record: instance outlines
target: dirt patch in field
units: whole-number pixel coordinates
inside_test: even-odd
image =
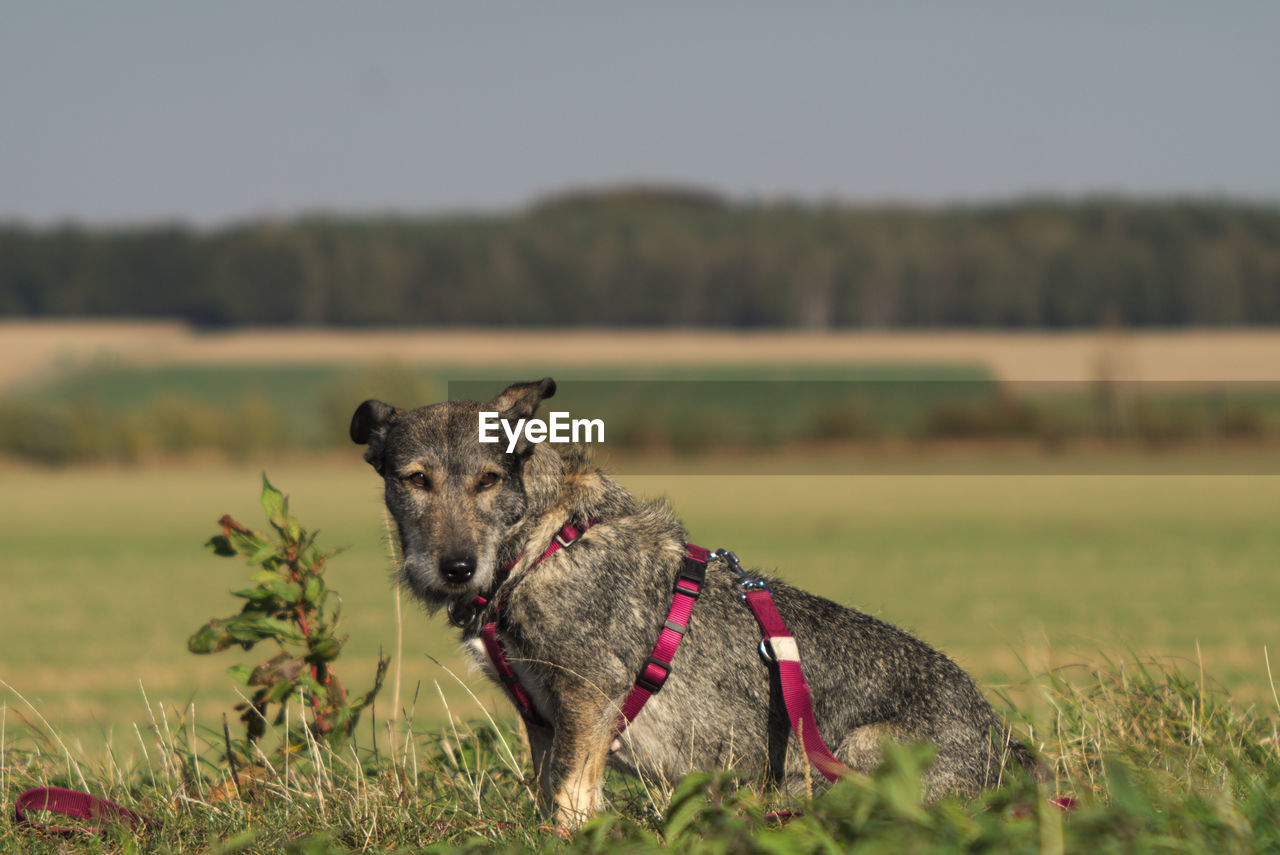
[[[192,330],[180,323],[111,323],[87,321],[46,322],[0,321],[0,390],[55,370],[68,370],[97,362],[108,363],[124,360],[154,359],[181,349],[193,339]]]
[[[1136,332],[1122,335],[1102,332],[782,332],[598,330],[259,330],[201,333],[177,323],[118,323],[80,322],[0,322],[0,389],[55,370],[100,362],[147,364],[307,363],[506,364],[580,364],[593,366],[828,365],[871,363],[962,363],[986,365],[998,378],[1015,384],[1048,381],[1082,383],[1106,376],[1127,380],[1174,382],[1280,382],[1280,331],[1265,330]]]

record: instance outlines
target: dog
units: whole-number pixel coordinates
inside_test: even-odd
[[[787,723],[776,673],[761,655],[761,632],[743,600],[741,580],[726,561],[713,557],[665,683],[618,739],[618,714],[667,619],[689,538],[666,503],[640,501],[599,470],[582,447],[530,442],[526,434],[510,444],[479,442],[480,412],[496,412],[508,423],[530,418],[557,387],[552,379],[511,385],[490,402],[443,402],[407,411],[376,400],[362,402],[353,417],[349,434],[384,481],[386,505],[396,525],[401,557],[397,580],[430,609],[447,607],[466,647],[492,678],[503,675],[482,644],[482,627],[491,624],[533,709],[526,723],[541,811],[564,828],[572,828],[603,806],[602,780],[606,765],[668,782],[697,769],[724,768],[774,783],[786,792],[803,792],[811,778],[805,753]],[[839,760],[856,771],[871,771],[881,759],[884,739],[932,743],[937,750],[921,781],[927,798],[976,793],[1017,768],[1043,782],[1047,774],[1033,752],[1014,738],[966,673],[952,661],[900,628],[769,578],[777,609],[790,629],[809,684],[820,734]],[[590,525],[570,547],[544,554],[567,524]]]

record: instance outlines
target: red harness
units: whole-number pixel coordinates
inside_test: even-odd
[[[649,657],[623,703],[616,725],[618,735],[633,721],[650,697],[661,689],[671,672],[674,655],[688,628],[692,611],[703,585],[708,561],[720,557],[741,577],[742,598],[751,609],[763,633],[761,649],[778,667],[784,702],[793,728],[809,759],[830,782],[853,773],[850,768],[835,758],[820,736],[811,702],[811,694],[800,664],[797,645],[778,612],[766,582],[744,573],[735,554],[721,549],[713,553],[701,546],[686,544],[683,565],[676,582],[668,616]],[[494,619],[481,627],[481,638],[487,654],[504,688],[524,720],[530,725],[549,727],[511,666],[497,632],[496,618],[508,595],[505,591],[496,604]],[[599,520],[591,519],[580,527],[567,523],[526,573],[556,552],[568,548]],[[504,578],[519,561],[519,557],[499,569]],[[487,599],[477,596],[473,604],[477,609],[487,604]]]
[[[703,586],[709,551],[701,547],[687,544],[683,566],[675,584],[673,599],[667,618],[649,657],[624,702],[616,725],[619,734],[633,721],[650,697],[661,689],[672,670],[671,662],[688,626],[691,612]],[[513,670],[497,633],[496,617],[505,604],[508,589],[496,602],[494,619],[483,625],[480,635],[487,654],[506,691],[522,717],[527,723],[542,727],[549,726]],[[556,552],[569,547],[599,520],[591,519],[579,528],[571,523],[564,526],[539,558],[528,568],[527,573]],[[504,578],[519,561],[518,557],[499,569]],[[479,609],[488,601],[478,596],[473,604]]]

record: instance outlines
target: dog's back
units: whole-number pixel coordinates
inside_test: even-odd
[[[926,789],[932,797],[949,792],[971,793],[996,784],[1013,768],[1043,779],[1045,772],[1033,754],[1010,733],[966,673],[947,657],[893,625],[774,580],[769,580],[776,606],[796,640],[821,735],[839,759],[857,770],[869,771],[882,760],[881,741],[931,742],[938,750],[925,776]],[[729,768],[770,779],[792,791],[804,786],[806,757],[791,729],[776,672],[761,655],[759,626],[740,596],[737,575],[715,560],[666,685],[634,723],[614,760],[618,766],[674,779],[698,768]],[[665,606],[651,613],[655,636],[665,617]]]

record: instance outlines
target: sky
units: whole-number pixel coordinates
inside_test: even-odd
[[[753,2],[304,2],[132,0],[0,0],[0,221],[131,223],[175,220],[202,226],[312,212],[412,214],[516,209],[549,193],[620,183],[687,183],[744,200],[971,202],[1043,195],[1213,196],[1280,203],[1280,2]]]

